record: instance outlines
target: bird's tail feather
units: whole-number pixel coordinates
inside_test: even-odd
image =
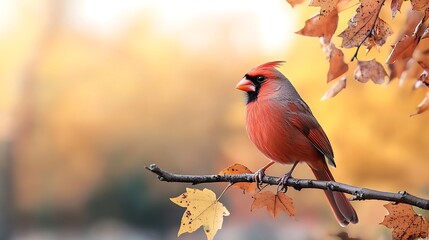
[[[324,190],[330,204],[332,210],[337,220],[341,226],[345,226],[351,223],[358,223],[358,217],[353,207],[349,201],[343,193],[326,190]],[[323,168],[319,169],[314,169],[312,166],[311,168],[317,180],[328,181],[335,181],[325,162]]]

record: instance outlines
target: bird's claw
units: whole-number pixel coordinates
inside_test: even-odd
[[[288,179],[292,177],[291,174],[291,172],[289,172],[287,173],[281,177],[278,181],[278,185],[277,192],[282,192],[286,193],[288,189],[287,184]]]
[[[263,181],[262,183],[262,181],[265,175],[265,169],[262,168],[255,172],[253,177],[259,190],[263,189],[262,188]]]

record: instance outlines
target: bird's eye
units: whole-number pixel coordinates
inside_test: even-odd
[[[261,83],[265,81],[265,77],[261,75],[259,77],[258,75],[256,79],[258,83]]]

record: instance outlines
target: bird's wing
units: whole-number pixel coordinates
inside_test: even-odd
[[[288,102],[288,106],[290,110],[288,115],[288,119],[292,125],[293,125],[303,134],[308,138],[311,142],[321,153],[325,155],[331,165],[335,167],[334,156],[332,148],[330,143],[325,133],[320,125],[312,114],[311,111],[305,102],[301,100],[298,101]]]

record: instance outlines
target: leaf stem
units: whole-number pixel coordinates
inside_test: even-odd
[[[228,185],[222,192],[219,196],[216,201],[219,201],[220,199],[224,194],[231,186],[235,184],[236,183],[229,183]]]

